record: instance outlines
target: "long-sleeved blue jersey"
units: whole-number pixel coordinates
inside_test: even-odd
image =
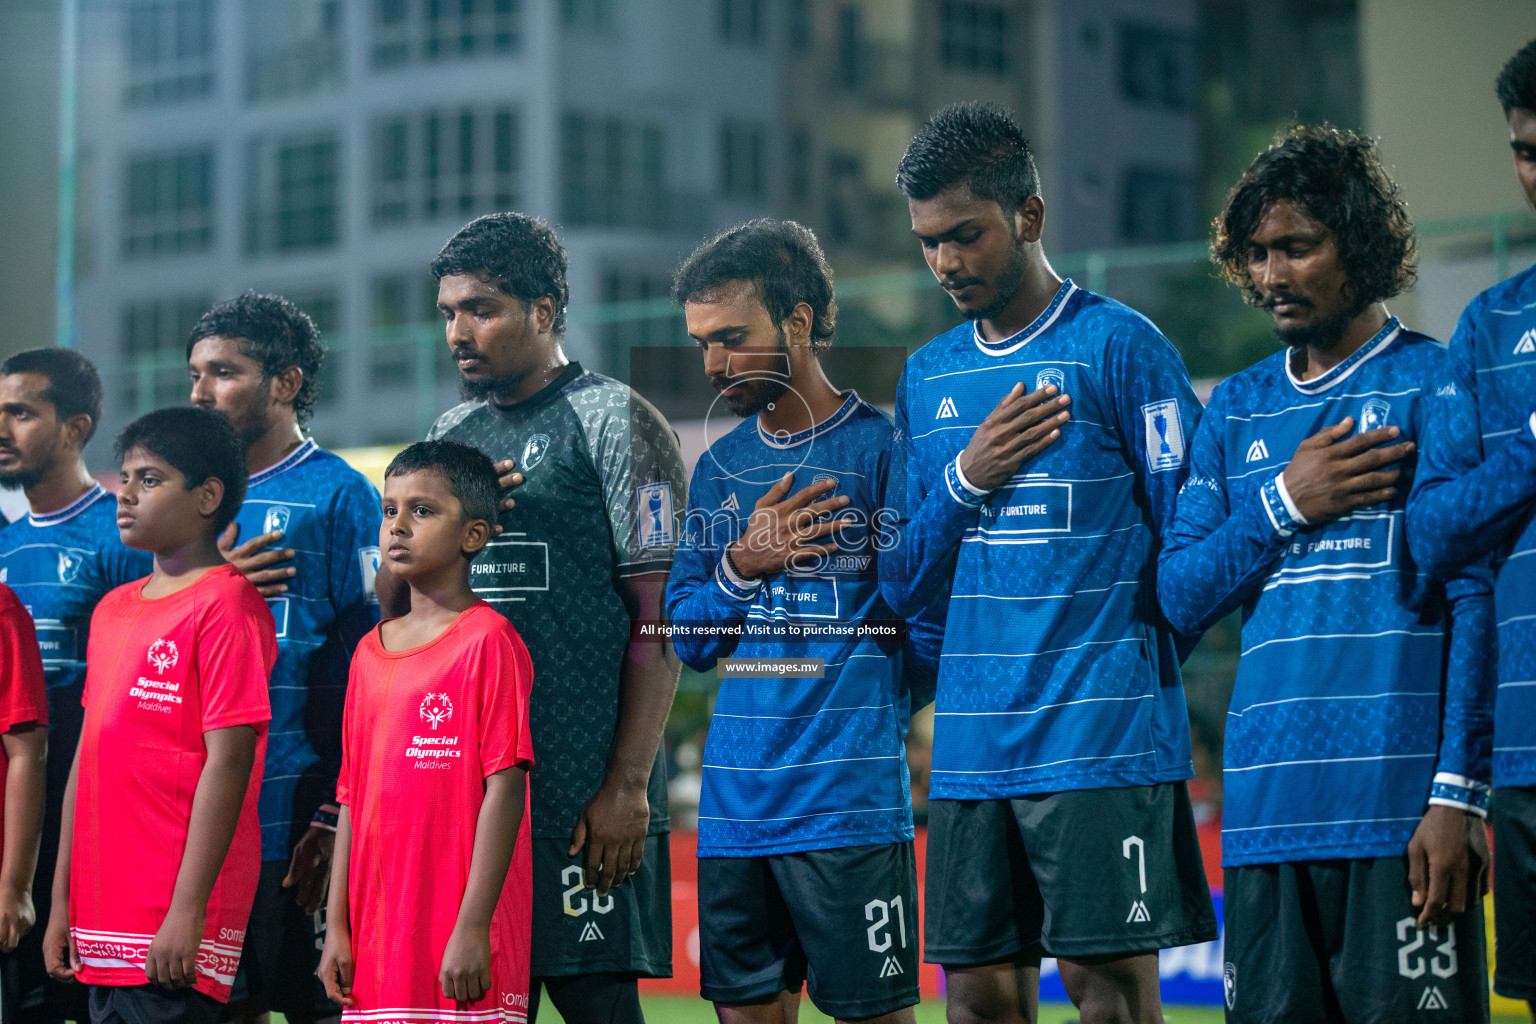
[[[1481,811],[1487,803],[1493,669],[1492,581],[1485,570],[1470,570],[1441,586],[1414,564],[1404,534],[1406,494],[1318,527],[1302,523],[1279,477],[1303,440],[1351,415],[1362,431],[1396,425],[1407,442],[1422,439],[1431,391],[1445,368],[1445,349],[1426,336],[1403,330],[1395,317],[1350,357],[1311,381],[1297,379],[1284,350],[1218,385],[1194,440],[1191,468],[1159,566],[1159,592],[1167,618],[1180,630],[1202,630],[1238,607],[1243,609],[1242,648],[1225,738],[1223,860],[1226,867],[1303,860],[1391,856],[1403,853],[1429,801]]]
[[[915,658],[906,657],[901,642],[855,631],[861,623],[889,623],[896,618],[880,597],[876,569],[885,522],[878,507],[890,462],[892,428],[884,415],[851,392],[837,413],[808,430],[781,439],[764,435],[755,416],[713,443],[694,469],[683,538],[675,554],[666,596],[668,618],[680,631],[673,646],[688,665],[706,671],[720,658],[824,658],[825,678],[723,678],[706,742],[699,820],[700,856],[752,856],[911,840],[913,828],[904,742],[911,711],[925,700],[907,681],[912,661],[932,660],[938,633],[914,628]],[[787,472],[795,474],[790,494],[829,477],[850,501],[839,513],[854,522],[840,533],[839,551],[814,570],[785,572],[763,580],[744,580],[724,558],[724,549],[741,536],[757,502]]]
[[[898,511],[899,547],[881,561],[881,589],[894,609],[908,614],[941,597],[952,578],[939,674],[930,794],[937,798],[999,798],[1055,791],[1153,784],[1192,776],[1188,723],[1175,640],[1157,605],[1154,576],[1157,547],[1187,470],[1186,447],[1201,410],[1175,349],[1150,322],[1127,307],[1066,282],[1036,321],[1006,340],[988,343],[969,322],[941,335],[909,358],[897,390],[897,454],[886,503]],[[959,473],[958,457],[984,419],[1017,382],[1030,391],[1050,383],[1072,397],[1071,418],[1056,443],[993,493],[979,493]]]
[[[1416,558],[1434,574],[1448,574],[1487,557],[1496,573],[1495,597],[1499,659],[1492,775],[1499,786],[1536,786],[1536,520],[1536,270],[1534,266],[1477,296],[1464,312],[1450,341],[1448,373],[1437,389],[1408,511],[1408,542]]]
[[[269,686],[272,715],[259,808],[263,860],[286,860],[319,805],[334,800],[334,787],[340,764],[340,731],[351,653],[360,639],[379,619],[373,584],[379,561],[380,499],[371,483],[337,456],[308,440],[282,460],[250,477],[245,501],[235,520],[241,542],[276,529],[284,534],[273,548],[293,548],[296,573],[284,594],[266,600],[274,616],[279,649]]]

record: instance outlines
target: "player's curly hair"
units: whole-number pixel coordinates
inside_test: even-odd
[[[555,310],[552,331],[558,337],[564,333],[569,295],[567,280],[567,253],[553,231],[543,220],[515,212],[499,212],[481,216],[463,227],[446,243],[431,263],[431,273],[437,278],[455,275],[483,276],[502,291],[526,304],[546,296],[554,298]]]
[[[1516,107],[1536,112],[1536,40],[1531,40],[1506,62],[1496,79],[1496,93],[1501,103],[1506,119]]]
[[[282,295],[248,293],[220,302],[202,315],[190,332],[186,347],[188,360],[197,343],[211,336],[238,340],[243,354],[261,364],[264,379],[269,380],[296,365],[303,373],[302,384],[293,401],[294,414],[301,425],[310,420],[318,393],[318,377],[325,358],[319,330],[310,317]]]
[[[1029,142],[1008,109],[993,103],[964,102],[948,105],[931,116],[908,145],[897,169],[896,184],[909,200],[925,201],[954,186],[963,186],[978,199],[996,202],[1008,213],[1018,209],[1029,196],[1040,194],[1040,182]]]
[[[835,331],[837,308],[834,298],[833,273],[813,232],[796,221],[759,218],[731,228],[701,243],[682,263],[674,275],[672,297],[679,305],[711,298],[722,287],[734,281],[753,282],[775,326],[782,324],[802,301],[812,309],[810,344],[813,352],[827,348]]]
[[[1215,220],[1212,256],[1227,281],[1241,288],[1247,302],[1258,306],[1260,299],[1248,270],[1249,241],[1269,205],[1287,200],[1324,225],[1334,235],[1356,305],[1359,309],[1409,290],[1415,281],[1418,255],[1413,226],[1398,186],[1383,169],[1372,140],[1326,124],[1318,126],[1296,126],[1279,134],[1271,147],[1251,164],[1228,195],[1225,206]]]

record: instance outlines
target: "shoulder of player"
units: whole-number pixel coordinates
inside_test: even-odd
[[[25,607],[11,588],[0,582],[0,618],[16,615],[27,615]]]
[[[319,448],[306,464],[311,466],[310,473],[323,478],[333,505],[344,496],[361,499],[374,506],[378,500],[378,493],[371,480],[335,452]]]
[[[1536,264],[1484,290],[1469,302],[1463,313],[1463,319],[1477,320],[1486,315],[1513,314],[1532,308],[1536,303]]]
[[[1274,403],[1277,398],[1289,404],[1294,401],[1294,390],[1286,374],[1286,361],[1289,356],[1289,348],[1282,349],[1229,376],[1215,386],[1203,416],[1242,413],[1259,409]]]
[[[1123,346],[1134,350],[1152,348],[1169,351],[1175,351],[1167,336],[1144,314],[1110,297],[1080,289],[1071,297],[1076,306],[1069,310],[1074,331],[1091,344],[1106,350],[1112,347]]]
[[[220,622],[234,621],[250,616],[266,616],[269,623],[271,614],[264,599],[253,584],[232,567],[222,566],[212,570],[194,586],[198,587],[197,615]]]
[[[918,378],[927,376],[930,368],[949,366],[956,351],[974,351],[974,321],[966,320],[928,341],[906,358],[903,374]]]
[[[465,650],[475,654],[488,653],[514,656],[518,650],[526,650],[526,646],[512,622],[488,603],[482,601],[470,609],[460,624],[460,644]]]
[[[483,401],[467,401],[451,408],[439,416],[429,431],[429,439],[442,439],[450,431],[459,426],[474,413],[487,408],[487,403]]]

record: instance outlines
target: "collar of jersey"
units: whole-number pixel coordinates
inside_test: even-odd
[[[59,511],[40,516],[29,512],[28,519],[31,525],[38,527],[46,527],[60,524],[73,518],[81,513],[88,507],[107,494],[106,490],[98,483],[73,502]]]
[[[311,438],[305,440],[300,446],[277,463],[249,477],[248,486],[262,483],[283,472],[301,463],[319,450],[318,444]]]
[[[758,434],[763,443],[775,449],[785,449],[795,447],[831,430],[849,417],[860,402],[857,392],[850,390],[843,403],[833,415],[805,430],[783,437],[774,437],[763,431],[760,419],[757,425]]]
[[[529,398],[511,405],[501,405],[487,399],[481,404],[493,412],[501,414],[511,414],[534,409],[558,397],[567,385],[585,372],[578,360],[571,360],[557,377]]]
[[[1391,317],[1377,333],[1348,357],[1320,376],[1311,380],[1303,381],[1296,376],[1292,363],[1293,349],[1288,350],[1285,359],[1285,373],[1292,385],[1303,394],[1314,395],[1330,389],[1346,379],[1368,360],[1387,348],[1398,336],[1402,325],[1397,317]]]
[[[973,327],[974,340],[979,350],[990,356],[1001,356],[1011,354],[1029,342],[1055,322],[1064,307],[1066,301],[1078,288],[1070,278],[1064,281],[1048,305],[1028,326],[997,342],[989,342],[983,337],[978,321]]]

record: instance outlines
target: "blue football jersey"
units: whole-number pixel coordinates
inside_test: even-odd
[[[908,359],[897,390],[897,456],[886,503],[898,511],[899,544],[880,564],[882,592],[897,613],[912,614],[950,589],[939,670],[931,785],[934,798],[976,799],[1176,781],[1193,775],[1187,715],[1179,670],[1179,646],[1157,607],[1154,572],[1157,547],[1187,470],[1187,445],[1201,410],[1176,351],[1150,322],[1127,307],[1066,282],[1036,321],[1008,339],[988,343],[970,322],[939,336]],[[1071,419],[1054,445],[991,493],[977,492],[958,470],[958,457],[983,420],[1019,382],[1029,391],[1052,383],[1072,398]]]
[[[116,522],[116,501],[113,495],[97,484],[69,506],[44,516],[28,515],[0,530],[0,581],[14,590],[35,621],[48,689],[78,687],[84,683],[89,624],[97,602],[110,590],[153,572],[152,554],[123,546]]]
[[[1191,468],[1159,566],[1159,592],[1168,617],[1178,630],[1201,631],[1238,607],[1242,609],[1241,654],[1225,735],[1223,861],[1228,866],[1336,858],[1369,858],[1402,854],[1430,801],[1482,812],[1487,803],[1494,645],[1490,573],[1476,568],[1438,584],[1413,561],[1404,533],[1406,494],[1318,527],[1301,522],[1279,478],[1303,440],[1351,416],[1361,431],[1396,425],[1407,442],[1422,439],[1433,382],[1445,374],[1445,349],[1431,339],[1404,329],[1395,318],[1348,358],[1311,381],[1298,379],[1284,350],[1219,384],[1194,439]]]
[[[904,741],[911,712],[921,701],[905,678],[903,645],[897,637],[858,632],[860,624],[890,624],[897,618],[880,597],[876,565],[888,522],[878,508],[890,462],[892,428],[884,415],[851,392],[837,413],[810,429],[787,437],[766,436],[754,415],[711,446],[694,469],[682,542],[675,554],[666,596],[668,618],[678,630],[673,643],[683,661],[704,672],[720,658],[822,658],[825,678],[723,678],[707,737],[699,818],[699,856],[750,856],[911,840],[913,827]],[[741,536],[758,500],[787,472],[795,474],[790,494],[829,478],[850,501],[840,514],[854,519],[841,533],[838,551],[819,566],[749,581],[735,574],[723,557],[724,549]],[[919,661],[933,656],[922,647],[935,630],[913,632]]]
[[[273,547],[294,549],[295,576],[289,580],[287,593],[267,599],[275,621],[279,651],[270,682],[271,721],[259,808],[264,860],[287,860],[318,806],[334,799],[334,787],[340,764],[341,723],[351,651],[379,618],[373,584],[379,561],[380,498],[372,484],[343,460],[309,440],[273,466],[251,476],[245,501],[235,520],[241,542],[277,529],[284,535]]]
[[[1449,344],[1449,367],[1431,402],[1432,413],[1408,510],[1409,544],[1416,557],[1432,572],[1445,575],[1487,557],[1496,572],[1494,599],[1499,657],[1492,775],[1499,786],[1536,786],[1536,522],[1532,522],[1536,504],[1536,266],[1480,294],[1464,311]]]

